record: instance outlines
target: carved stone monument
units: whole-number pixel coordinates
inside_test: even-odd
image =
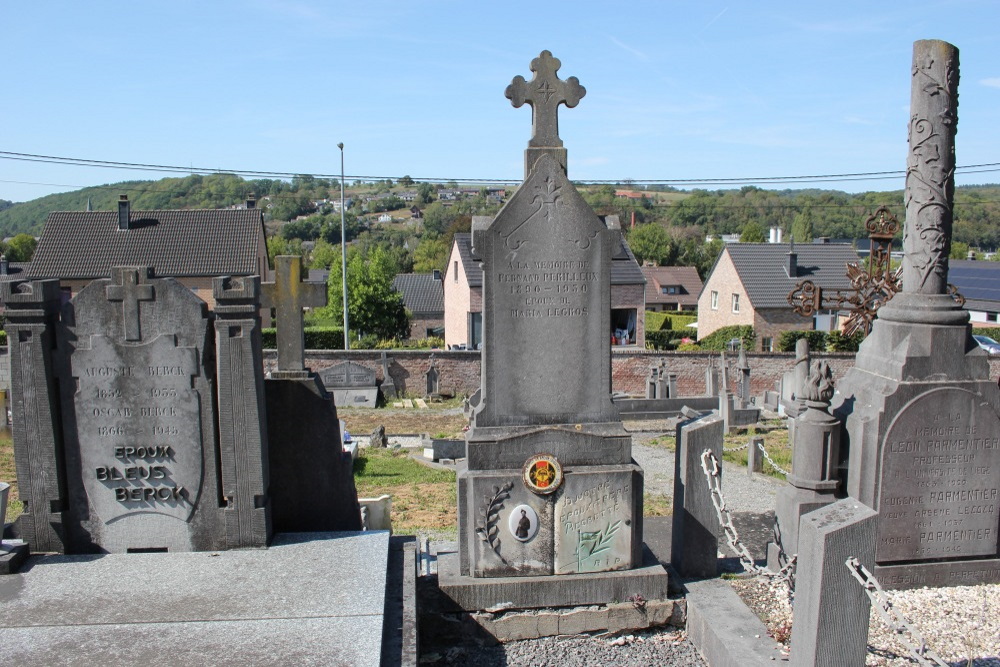
[[[768,547],[768,563],[770,568],[776,571],[784,567],[790,557],[799,551],[799,523],[805,514],[834,503],[839,483],[838,470],[841,423],[829,413],[829,405],[834,393],[831,369],[826,361],[821,361],[816,364],[798,395],[803,407],[794,421],[792,472],[786,478],[787,483],[778,493],[775,515],[775,540]]]
[[[278,342],[278,369],[265,381],[274,529],[281,532],[356,530],[361,528],[360,510],[353,478],[351,455],[343,451],[339,421],[333,396],[325,390],[319,379],[304,366],[303,323],[302,308],[326,305],[325,285],[302,283],[301,256],[280,256],[276,258],[275,283],[263,285],[264,305],[276,310]]]
[[[153,278],[148,267],[117,267],[108,279],[94,281],[61,308],[61,317],[56,318],[59,295],[57,280],[3,285],[14,372],[14,438],[20,490],[26,506],[16,530],[34,551],[80,552],[187,551],[266,545],[271,535],[267,469],[267,440],[259,427],[261,376],[256,281],[252,277],[216,284],[220,307],[229,317],[215,341],[207,308],[190,290],[172,280]]]
[[[666,575],[661,567],[641,569],[642,563],[642,470],[631,457],[631,438],[622,426],[610,394],[610,269],[612,253],[620,244],[620,230],[608,227],[585,203],[565,174],[565,151],[557,134],[556,109],[561,102],[573,107],[586,91],[573,78],[563,82],[555,76],[560,62],[545,51],[531,63],[534,79],[515,78],[506,93],[515,105],[532,104],[534,133],[526,155],[528,169],[524,183],[495,218],[473,221],[473,248],[484,264],[482,383],[478,401],[470,405],[472,423],[466,441],[467,459],[458,472],[459,552],[442,559],[440,587],[465,609],[480,609],[502,600],[518,606],[557,606],[606,602],[625,590],[653,599],[666,595]]]
[[[844,442],[849,450],[847,489],[850,495],[878,511],[874,572],[885,587],[899,588],[1000,582],[1000,496],[997,488],[1000,477],[1000,392],[990,376],[986,355],[971,339],[967,312],[948,294],[947,275],[951,241],[955,159],[954,142],[957,121],[958,49],[942,41],[917,41],[914,46],[901,292],[880,309],[872,331],[859,350],[856,365],[839,384],[835,410],[845,423]]]
[[[345,361],[323,370],[318,374],[325,389],[333,394],[336,405],[343,407],[359,407],[376,408],[379,403],[379,388],[377,384],[375,371],[355,362]]]

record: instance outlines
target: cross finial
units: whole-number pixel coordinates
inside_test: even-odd
[[[146,267],[113,267],[112,272],[112,284],[106,287],[106,298],[110,301],[115,302],[120,301],[123,305],[123,319],[125,341],[141,341],[139,301],[150,301],[154,299],[154,287],[146,282],[150,270]]]
[[[563,143],[559,137],[557,112],[560,102],[570,108],[575,107],[586,94],[586,89],[580,85],[577,77],[570,77],[565,81],[558,79],[557,72],[562,63],[546,50],[531,62],[530,68],[535,74],[529,83],[519,74],[506,89],[505,96],[510,99],[514,107],[518,108],[526,103],[532,106],[532,136],[529,142],[529,147],[540,148],[562,147]]]
[[[266,308],[274,308],[276,312],[278,360],[278,371],[305,372],[304,361],[304,351],[303,308],[324,306],[327,302],[326,285],[321,283],[307,283],[302,281],[302,264],[300,256],[276,256],[275,261],[275,282],[262,284],[262,306]]]

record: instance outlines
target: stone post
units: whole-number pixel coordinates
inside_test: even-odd
[[[870,570],[874,565],[875,537],[877,512],[854,499],[848,498],[805,515],[801,525],[802,536],[796,575],[795,617],[792,631],[790,664],[796,667],[825,667],[864,666],[866,658],[870,608],[870,602],[862,586],[853,576],[845,564],[848,558],[855,557]]]
[[[662,398],[662,396],[658,395],[659,373],[658,366],[655,364],[650,366],[646,384],[646,399],[653,399]]]
[[[226,541],[230,548],[267,546],[272,535],[270,506],[267,425],[263,373],[259,295],[259,277],[220,278],[213,279],[213,295],[216,301],[215,316],[218,412]]]
[[[667,373],[667,389],[666,398],[678,398],[677,385],[677,373]]]
[[[63,552],[65,548],[64,514],[67,508],[65,462],[62,455],[59,401],[54,381],[52,353],[55,335],[54,328],[60,301],[59,281],[55,280],[0,283],[0,293],[6,308],[6,326],[9,347],[13,421],[12,429],[19,495],[24,505],[23,513],[17,522],[16,535],[30,544],[31,550],[37,552]]]
[[[677,426],[672,527],[671,563],[680,576],[687,578],[716,577],[718,569],[718,540],[719,522],[711,498],[710,487],[702,468],[701,456],[705,449],[710,449],[721,463],[724,429],[724,423],[720,415],[715,414],[682,423]]]
[[[741,345],[736,367],[738,374],[737,396],[740,402],[738,407],[742,409],[751,404],[751,393],[750,374],[751,372],[746,355],[745,348]]]
[[[764,438],[759,436],[754,436],[751,439],[748,449],[748,459],[747,468],[748,476],[751,476],[755,473],[763,473],[763,455],[758,445],[763,445]]]

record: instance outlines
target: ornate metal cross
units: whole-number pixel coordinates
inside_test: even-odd
[[[324,306],[327,302],[326,284],[320,283],[307,283],[302,281],[302,264],[300,256],[277,256],[275,260],[275,282],[261,284],[262,294],[261,305],[266,308],[274,308],[276,312],[278,364],[278,371],[304,372],[304,349],[303,308]]]
[[[519,74],[505,90],[505,96],[510,99],[514,107],[518,108],[526,103],[532,106],[532,136],[529,142],[529,147],[560,147],[564,144],[559,137],[558,126],[558,107],[561,102],[569,108],[574,108],[586,94],[586,89],[580,85],[577,77],[570,77],[564,81],[560,80],[556,74],[562,63],[546,49],[530,63],[530,68],[535,74],[529,83]]]
[[[139,301],[154,301],[154,286],[144,282],[149,274],[149,269],[145,267],[113,267],[112,272],[112,284],[106,287],[106,298],[113,302],[122,302],[124,331],[126,341],[141,341]]]
[[[870,252],[866,268],[858,262],[847,263],[847,275],[851,282],[852,288],[848,290],[831,290],[824,292],[823,288],[808,280],[800,281],[786,299],[797,314],[810,317],[820,310],[850,310],[850,316],[842,331],[849,336],[859,332],[870,333],[878,309],[892,298],[901,288],[902,266],[893,272],[891,268],[892,239],[900,229],[899,222],[886,206],[881,206],[864,222],[869,234]],[[965,300],[952,285],[948,287],[952,296],[963,305]]]

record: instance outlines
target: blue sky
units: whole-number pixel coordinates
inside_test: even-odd
[[[519,179],[523,176],[523,151],[530,133],[530,109],[515,109],[504,97],[505,86],[518,74],[530,79],[529,62],[546,48],[562,61],[561,77],[577,76],[588,92],[577,108],[560,111],[560,131],[569,153],[569,175],[575,180],[735,178],[896,171],[905,169],[912,42],[919,39],[944,39],[962,51],[957,157],[959,166],[1000,162],[1000,4],[992,0],[881,2],[520,2],[338,2],[262,0],[96,2],[5,2],[0,7],[4,36],[0,43],[0,151],[124,162],[302,173],[340,173],[338,142],[344,142],[348,176]],[[65,166],[0,159],[0,198],[19,201],[84,186],[169,174]],[[902,188],[902,176],[884,180],[794,185],[861,191]],[[960,173],[958,183],[1000,182],[1000,172]]]

